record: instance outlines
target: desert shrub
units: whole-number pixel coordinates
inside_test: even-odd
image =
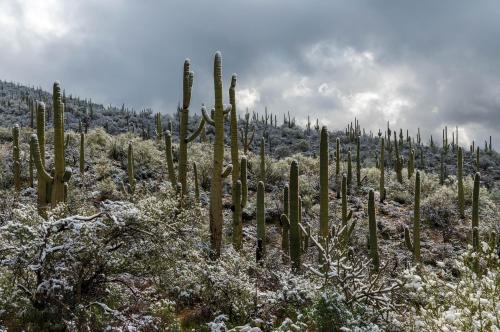
[[[497,253],[489,248],[487,242],[482,242],[479,252],[473,252],[471,247],[462,255],[452,263],[458,278],[451,276],[449,270],[444,269],[444,264],[439,262],[437,271],[430,271],[424,268],[421,272],[414,268],[406,270],[402,280],[408,301],[411,306],[409,324],[408,328],[423,331],[473,331],[477,330],[490,331],[498,330],[498,290],[500,286],[499,267],[500,262]],[[477,259],[481,268],[481,274],[476,274],[472,267]]]

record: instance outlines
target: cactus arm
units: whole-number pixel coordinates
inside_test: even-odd
[[[231,164],[227,166],[224,170],[221,175],[222,178],[225,178],[231,174],[233,167]]]
[[[205,124],[205,120],[203,116],[198,126],[197,130],[193,133],[186,139],[186,143],[189,143],[196,139],[199,136],[203,129]]]
[[[44,181],[48,182],[52,182],[54,180],[46,170],[42,162],[40,152],[38,140],[36,136],[37,135],[32,135],[31,138],[30,145],[30,149],[33,156],[33,160],[39,177]]]
[[[215,126],[215,121],[207,114],[206,109],[205,107],[202,107],[202,115],[206,122],[207,123],[212,126]]]
[[[256,130],[255,126],[254,125],[252,133],[250,137],[250,138],[247,143],[248,147],[253,143],[254,138]]]
[[[229,104],[224,110],[223,112],[224,116],[230,113],[232,108],[231,104],[230,106]]]

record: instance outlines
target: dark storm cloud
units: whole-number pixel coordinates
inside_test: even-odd
[[[119,1],[65,1],[5,0],[0,3],[0,20],[2,51],[0,55],[0,78],[49,87],[52,80],[59,79],[68,91],[103,103],[126,104],[136,108],[149,107],[165,112],[172,112],[181,96],[181,69],[184,58],[191,57],[195,78],[192,108],[196,112],[201,103],[213,103],[211,75],[213,54],[217,49],[223,52],[225,83],[233,72],[238,72],[240,108],[248,107],[261,111],[266,104],[271,111],[280,113],[290,110],[302,121],[308,114],[321,119],[331,127],[340,128],[357,115],[362,124],[375,131],[389,119],[394,127],[421,127],[425,133],[439,136],[441,126],[448,125],[462,128],[464,140],[475,138],[481,141],[490,133],[498,132],[500,125],[500,6],[497,1],[273,1]]]

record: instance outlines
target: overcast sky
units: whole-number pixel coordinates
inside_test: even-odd
[[[262,112],[265,105],[282,120],[282,112],[290,110],[301,122],[309,115],[332,128],[342,128],[356,116],[361,119],[361,125],[375,131],[390,119],[393,128],[421,128],[422,133],[432,133],[440,139],[441,128],[446,124],[450,127],[459,126],[462,143],[473,139],[482,143],[491,133],[497,148],[500,144],[500,6],[499,0],[483,1],[368,1],[227,0],[164,1],[146,0],[71,0],[0,0],[0,78],[49,88],[54,80],[59,80],[66,91],[105,104],[128,105],[137,109],[151,107],[156,111],[172,113],[181,97],[182,67],[184,58],[190,58],[195,75],[191,113],[199,112],[200,104],[213,104],[212,62],[214,51],[222,51],[225,95],[232,72],[238,74],[238,107],[243,112],[246,107]]]

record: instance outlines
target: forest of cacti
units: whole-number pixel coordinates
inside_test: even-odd
[[[213,68],[205,68],[213,76],[213,97],[198,108],[191,103],[191,96],[198,93],[189,58],[178,68],[182,99],[176,111],[167,113],[107,107],[73,96],[64,96],[63,84],[55,81],[52,93],[1,80],[0,104],[0,331],[116,331],[415,331],[497,331],[500,327],[499,300],[500,156],[490,141],[465,147],[459,144],[458,127],[449,142],[448,127],[443,127],[441,144],[420,134],[420,127],[394,128],[393,122],[375,132],[364,127],[362,115],[344,126],[327,127],[319,117],[313,126],[308,115],[304,128],[290,112],[279,114],[271,109],[245,110],[239,107],[237,74],[226,83],[222,55],[219,51],[213,57]]]

